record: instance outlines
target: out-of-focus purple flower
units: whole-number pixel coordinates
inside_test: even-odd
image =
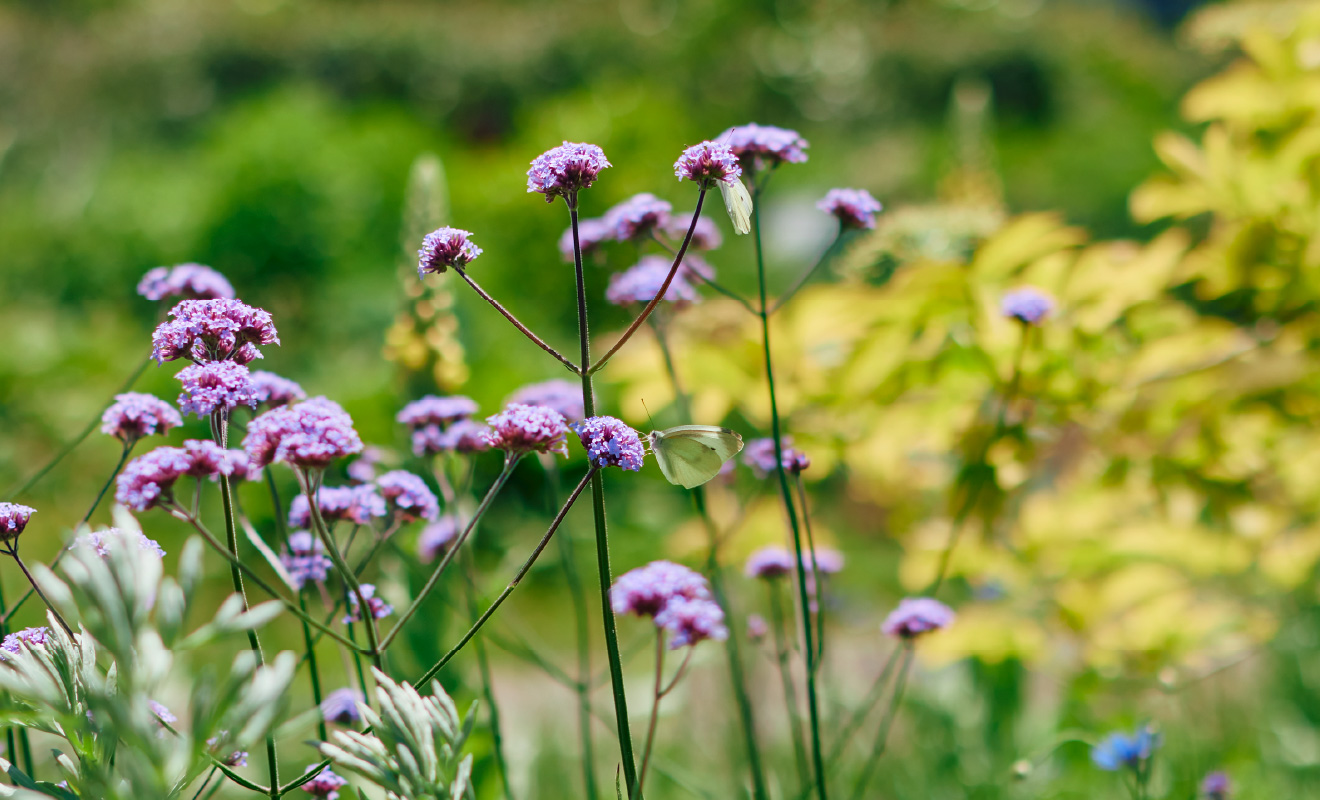
[[[306,399],[306,393],[298,383],[268,371],[251,371],[250,376],[251,383],[259,405],[272,408],[298,402]]]
[[[279,407],[254,418],[249,424],[243,445],[255,467],[263,467],[273,462],[284,462],[296,467],[309,468],[323,468],[335,459],[362,452],[363,445],[350,416],[337,404],[323,397],[317,397],[294,405]]]
[[[749,640],[756,642],[765,638],[769,631],[768,625],[766,621],[761,615],[756,614],[752,614],[748,616],[746,623],[746,630]]]
[[[463,527],[462,519],[452,514],[446,514],[441,516],[434,522],[424,527],[419,537],[417,544],[418,555],[421,563],[427,564],[446,553],[456,540]]]
[[[374,481],[376,476],[376,468],[386,457],[385,451],[380,448],[368,445],[364,447],[361,456],[349,464],[346,470],[349,479],[354,482],[361,483],[369,483]]]
[[[148,705],[154,715],[162,722],[171,724],[177,721],[177,717],[166,707],[162,704],[153,700],[148,700]]]
[[[229,755],[222,759],[222,763],[230,767],[244,767],[248,765],[248,752],[241,750],[234,750]],[[219,751],[222,745],[226,743],[228,739],[228,731],[220,731],[217,736],[210,737],[206,742],[208,750],[213,753]]]
[[[7,542],[14,539],[22,533],[28,524],[32,515],[38,513],[36,509],[28,506],[9,502],[0,502],[0,542]]]
[[[567,454],[566,438],[568,430],[564,416],[550,407],[510,404],[503,411],[486,419],[491,429],[485,436],[489,447],[517,456],[531,452]]]
[[[639,263],[625,271],[612,275],[605,298],[614,305],[647,304],[659,292],[669,274],[672,264],[667,258],[654,255],[643,256]],[[664,299],[679,307],[699,300],[699,295],[682,273],[681,266],[664,294]]]
[[[139,393],[123,393],[115,396],[115,401],[102,415],[101,432],[115,437],[129,445],[146,436],[165,433],[183,424],[182,418],[177,410],[167,402],[149,394]]]
[[[170,297],[182,297],[186,299],[232,299],[235,295],[233,287],[223,275],[208,266],[192,263],[186,263],[171,267],[159,267],[151,269],[143,276],[137,288],[139,294],[149,300],[157,301]]]
[[[956,616],[949,607],[938,601],[931,598],[918,598],[904,598],[896,609],[890,613],[881,626],[883,632],[887,635],[905,639],[911,639],[928,632],[939,630],[951,624]]]
[[[744,170],[755,170],[784,163],[802,163],[808,160],[805,150],[809,145],[796,131],[772,126],[764,126],[754,123],[729,128],[717,139],[726,144],[738,158]]]
[[[716,142],[706,141],[685,149],[674,165],[675,173],[680,180],[685,179],[700,183],[716,180],[731,184],[741,176],[742,170],[737,158],[727,145]]]
[[[246,473],[249,466],[246,454],[242,451],[224,449],[211,440],[187,440],[182,443],[182,448],[192,462],[185,474],[193,477],[216,479],[222,476],[232,476],[238,473]]]
[[[153,335],[153,358],[159,364],[185,357],[197,362],[229,360],[244,364],[262,356],[256,345],[280,344],[279,339],[269,313],[232,299],[186,300],[176,305],[169,313],[172,318],[158,326]]]
[[[485,425],[468,420],[459,420],[445,428],[432,424],[415,429],[412,434],[412,448],[415,455],[422,456],[451,452],[467,454],[491,449],[487,442],[489,430]]]
[[[787,549],[781,546],[771,545],[756,550],[748,558],[744,570],[746,576],[752,578],[773,579],[790,575],[794,570],[794,556]]]
[[[1001,313],[1005,316],[1029,325],[1038,325],[1052,312],[1054,304],[1051,298],[1034,287],[1026,286],[1004,294],[1001,300]]]
[[[750,467],[758,478],[764,478],[775,471],[775,455],[774,440],[770,438],[754,439],[747,443],[743,451],[743,462]],[[810,466],[810,459],[801,451],[792,446],[792,438],[784,435],[781,439],[782,460],[785,470],[791,474],[798,474]]]
[[[1201,785],[1201,791],[1207,800],[1228,800],[1232,793],[1232,783],[1227,773],[1223,771],[1213,771],[1206,775]]]
[[[703,216],[698,219],[688,250],[711,250],[719,248],[723,241],[722,236],[716,224],[710,218]],[[665,228],[665,232],[672,240],[681,241],[686,235],[690,218],[671,217],[669,223]]]
[[[468,238],[474,235],[467,231],[450,227],[442,227],[424,236],[423,246],[418,252],[418,273],[420,278],[424,278],[427,273],[440,274],[452,267],[461,269],[484,252]]]
[[[347,781],[333,772],[330,767],[326,766],[319,771],[316,777],[301,785],[302,790],[315,797],[327,800],[338,800],[339,794],[338,789],[346,785]],[[304,772],[309,772],[317,769],[318,765],[310,765]]]
[[[421,478],[413,473],[402,470],[395,470],[386,473],[376,480],[376,484],[387,503],[397,516],[398,521],[410,522],[420,519],[435,521],[439,515],[439,508],[437,499]]]
[[[117,478],[116,501],[137,511],[144,511],[172,498],[172,487],[177,480],[185,475],[201,478],[205,477],[214,478],[231,475],[240,468],[246,469],[246,460],[242,452],[225,450],[209,440],[188,440],[180,447],[160,447],[131,461]]]
[[[94,550],[100,557],[106,558],[114,547],[133,546],[139,550],[151,552],[162,558],[167,554],[159,543],[147,537],[140,531],[131,531],[112,527],[79,535],[70,547],[84,547]]]
[[[375,595],[376,587],[371,584],[360,584],[361,593],[367,604],[373,619],[383,619],[392,613],[394,607]],[[347,592],[349,599],[349,613],[343,620],[345,624],[361,621],[357,592],[350,590]]]
[[[553,379],[528,385],[519,389],[508,399],[509,403],[547,407],[553,409],[563,415],[567,421],[572,422],[582,419],[585,415],[581,384],[562,379]]]
[[[388,512],[386,502],[373,485],[366,484],[352,486],[320,487],[317,492],[318,509],[323,519],[328,523],[344,521],[359,525],[370,525],[374,519],[386,516]],[[291,528],[311,528],[311,510],[306,496],[300,493],[291,500],[288,522]]]
[[[728,638],[728,631],[724,624],[724,613],[717,603],[709,599],[691,599],[683,597],[674,597],[655,617],[655,624],[670,633],[669,648],[674,649],[695,644],[706,639],[721,641]]]
[[[1136,770],[1153,755],[1154,751],[1160,744],[1160,737],[1148,726],[1143,726],[1130,735],[1119,732],[1111,733],[1092,748],[1091,757],[1094,764],[1102,770],[1117,771],[1125,767]]]
[[[52,633],[49,627],[29,627],[6,635],[0,643],[0,661],[4,661],[19,654],[25,647],[29,648],[44,647],[49,643]]]
[[[320,706],[323,718],[328,722],[332,722],[343,725],[358,725],[362,720],[361,714],[357,706],[361,696],[357,691],[349,688],[343,688],[334,691],[325,696]]]
[[[585,143],[572,143],[565,141],[561,146],[550,149],[533,160],[528,173],[527,190],[544,194],[547,202],[553,202],[555,197],[564,196],[571,204],[579,190],[590,187],[603,169],[612,166],[599,146]]]
[[[699,256],[693,253],[687,253],[680,265],[678,275],[686,280],[695,287],[699,284],[702,278],[706,280],[714,280],[716,274],[714,269],[709,263]]]
[[[842,571],[844,564],[844,558],[841,552],[835,549],[827,547],[817,547],[814,551],[814,561],[812,551],[803,552],[803,567],[809,571],[817,571],[823,575],[836,574]]]
[[[596,251],[605,243],[614,239],[614,228],[603,218],[579,219],[578,230],[578,243],[584,258]],[[566,262],[574,263],[573,231],[570,226],[560,237],[558,245],[561,255]]]
[[[280,561],[299,591],[307,582],[321,583],[325,581],[333,564],[330,558],[326,555],[323,543],[308,531],[300,530],[290,534],[285,551],[281,553]]]
[[[458,420],[469,418],[477,413],[478,405],[471,399],[462,395],[443,396],[428,395],[406,405],[397,415],[397,421],[414,429],[429,425],[443,426]]]
[[[258,397],[247,367],[230,361],[222,361],[191,365],[181,370],[177,375],[184,388],[177,401],[182,412],[204,418],[219,410],[231,410],[240,405],[256,408]]]
[[[597,416],[577,422],[571,427],[578,435],[583,446],[587,450],[590,462],[597,467],[616,466],[629,471],[641,471],[645,452],[637,432],[617,418],[606,416]]]
[[[631,614],[654,617],[673,599],[707,600],[711,597],[706,579],[698,573],[684,566],[664,560],[659,560],[625,573],[616,580],[610,591],[611,606],[615,614]]]
[[[864,189],[836,188],[828,191],[824,198],[817,203],[817,208],[836,217],[839,221],[842,228],[861,229],[874,229],[876,224],[875,216],[882,210],[882,205]]]
[[[643,240],[649,237],[652,231],[665,227],[669,222],[673,205],[649,193],[640,193],[616,205],[607,211],[603,218],[604,223],[612,229],[613,238],[619,241]]]

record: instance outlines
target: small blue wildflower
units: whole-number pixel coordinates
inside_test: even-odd
[[[1028,286],[1008,292],[1001,299],[1001,311],[1003,315],[1029,325],[1039,325],[1053,310],[1054,303],[1050,298],[1038,289]]]
[[[1129,735],[1119,732],[1111,733],[1092,748],[1091,757],[1094,764],[1102,770],[1117,771],[1124,767],[1136,768],[1152,756],[1154,749],[1160,745],[1160,737],[1146,725]]]

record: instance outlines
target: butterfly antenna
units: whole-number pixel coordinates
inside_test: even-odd
[[[655,425],[652,417],[648,407],[647,407],[644,398],[641,401],[648,415],[648,420],[652,429],[654,429]]]

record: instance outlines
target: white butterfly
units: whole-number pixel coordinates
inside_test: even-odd
[[[753,209],[753,202],[751,196],[741,180],[735,178],[731,182],[717,181],[729,216],[737,234],[748,234],[751,230],[751,217]]]
[[[705,425],[682,425],[659,431],[652,431],[648,437],[650,448],[663,474],[669,482],[690,489],[702,485],[719,474],[723,464],[743,450],[742,436],[731,429]]]

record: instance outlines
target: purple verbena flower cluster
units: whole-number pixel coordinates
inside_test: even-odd
[[[279,344],[279,339],[269,313],[232,299],[186,300],[176,305],[169,313],[172,318],[158,326],[153,335],[153,359],[160,363],[187,357],[198,363],[213,361],[230,360],[240,364],[246,364],[262,356],[256,345]]]
[[[361,696],[357,691],[349,688],[341,688],[330,693],[323,698],[320,708],[323,718],[328,722],[332,722],[343,725],[357,725],[361,720],[361,713],[357,706]]]
[[[670,632],[669,648],[674,649],[695,644],[706,639],[721,641],[728,637],[728,631],[724,624],[724,611],[711,599],[691,599],[683,597],[674,597],[655,617],[655,625]]]
[[[742,170],[737,157],[728,146],[717,142],[705,141],[684,150],[674,166],[676,176],[681,180],[685,179],[700,183],[716,180],[731,184],[740,178]]]
[[[182,384],[183,390],[177,401],[182,412],[204,418],[218,411],[228,411],[240,406],[247,406],[255,409],[259,400],[247,367],[231,361],[222,361],[191,365],[181,370],[177,376]]]
[[[404,470],[395,470],[386,473],[376,480],[376,484],[389,506],[394,512],[399,522],[410,522],[422,519],[433,521],[439,517],[439,507],[438,500],[420,477]]]
[[[605,225],[609,228],[613,239],[621,242],[643,240],[649,237],[654,230],[664,228],[669,224],[672,205],[650,193],[640,193],[610,208],[602,218]]]
[[[722,639],[727,637],[727,630],[723,625],[723,612],[712,598],[705,577],[686,567],[662,559],[625,573],[618,578],[610,591],[611,607],[616,614],[628,613],[652,618],[657,626],[670,632],[670,649],[690,645],[707,638]]]
[[[542,406],[533,406],[513,403],[506,406],[504,411],[487,418],[490,430],[486,435],[486,442],[492,448],[501,450],[516,457],[531,452],[567,454],[566,438],[568,430],[564,416],[553,409]]]
[[[382,599],[375,596],[376,588],[373,584],[360,584],[361,595],[366,602],[373,619],[383,619],[393,612],[393,607]],[[347,592],[349,600],[349,614],[342,619],[345,624],[361,621],[360,609],[357,592],[351,590]]]
[[[116,502],[135,510],[143,511],[172,500],[172,487],[177,480],[184,476],[217,478],[221,476],[233,476],[236,472],[246,475],[248,470],[248,458],[243,452],[226,450],[210,440],[188,440],[180,447],[160,447],[131,461],[116,479]]]
[[[460,269],[482,254],[483,250],[469,239],[473,234],[467,231],[450,227],[441,227],[425,236],[421,248],[418,252],[418,278],[424,278],[426,274],[441,274],[451,267]]]
[[[562,379],[552,379],[545,381],[527,385],[521,388],[508,398],[508,403],[536,406],[542,406],[553,409],[565,417],[568,422],[574,422],[583,419],[585,412],[581,384]]]
[[[428,395],[406,405],[397,415],[397,421],[410,427],[415,428],[430,424],[444,425],[459,420],[469,418],[478,412],[478,405],[471,399],[462,395],[442,396]]]
[[[836,217],[843,229],[874,229],[876,225],[875,217],[882,209],[882,205],[864,189],[836,188],[828,191],[824,198],[817,203],[817,208]]]
[[[606,416],[597,416],[575,423],[572,428],[588,453],[590,462],[598,468],[615,466],[627,471],[641,471],[645,452],[638,434],[635,430],[617,418]]]
[[[443,397],[429,395],[405,406],[396,417],[397,421],[410,427],[412,434],[412,449],[416,456],[433,455],[446,452],[476,452],[486,449],[484,427],[467,419],[478,411],[477,404],[468,397],[457,395]]]
[[[605,297],[611,303],[617,305],[644,304],[649,303],[661,289],[673,265],[667,258],[655,255],[646,255],[638,263],[626,271],[612,275]],[[681,307],[700,299],[696,289],[688,282],[681,267],[675,274],[664,295],[663,299]]]
[[[178,411],[168,403],[150,394],[130,392],[116,395],[115,401],[102,415],[101,432],[116,437],[128,445],[146,436],[165,433],[184,424]]]
[[[310,469],[322,469],[335,459],[361,452],[363,445],[350,416],[337,404],[323,397],[316,397],[297,404],[273,409],[253,419],[243,440],[243,445],[255,467],[263,467],[274,462],[283,462],[295,467]]]
[[[794,570],[794,556],[787,549],[781,546],[770,545],[756,550],[748,558],[744,570],[746,576],[752,578],[773,579],[790,575]]]
[[[596,251],[605,243],[614,240],[614,229],[604,218],[584,218],[579,220],[578,229],[578,245],[584,257]],[[559,250],[563,260],[569,263],[573,263],[575,259],[573,237],[573,231],[570,225],[561,236],[558,243]]]
[[[348,477],[351,481],[358,483],[369,483],[374,481],[376,476],[376,467],[386,459],[386,453],[382,449],[374,446],[366,446],[359,457],[350,463],[346,469]]]
[[[836,574],[842,571],[845,559],[842,553],[836,549],[820,546],[813,551],[803,552],[803,567],[810,572],[818,571],[822,575]]]
[[[955,614],[949,607],[938,601],[931,598],[904,598],[896,609],[889,614],[881,626],[882,632],[887,635],[903,639],[911,639],[926,633],[945,628],[954,621]]]
[[[148,700],[148,705],[152,713],[163,723],[171,724],[177,721],[177,717],[164,705],[154,700]]]
[[[1206,800],[1229,800],[1233,792],[1232,782],[1226,772],[1217,770],[1207,774],[1201,784],[1201,791]]]
[[[102,558],[108,557],[113,548],[131,545],[142,551],[151,552],[162,558],[166,555],[166,551],[156,541],[149,538],[140,531],[111,527],[83,534],[76,538],[71,547],[85,547],[94,551]]]
[[[0,542],[7,542],[19,536],[27,526],[32,515],[38,513],[36,509],[28,506],[9,502],[0,502]]]
[[[354,486],[320,487],[317,491],[317,508],[326,523],[345,521],[358,525],[370,525],[374,519],[384,517],[388,512],[385,500],[377,491],[375,486],[366,484]],[[307,496],[300,493],[291,501],[287,523],[294,528],[307,528],[311,526],[311,511]]]
[[[44,647],[49,643],[52,633],[49,627],[29,627],[6,635],[0,643],[0,661],[4,661],[21,653],[24,648]]]
[[[764,478],[775,471],[775,448],[773,438],[761,438],[748,442],[743,451],[743,462],[750,467],[758,478]],[[810,458],[803,452],[793,447],[791,437],[785,436],[781,438],[782,462],[785,470],[791,474],[798,474],[810,466]]]
[[[208,266],[191,263],[186,263],[171,267],[156,267],[146,273],[137,286],[138,293],[150,301],[157,301],[171,297],[182,297],[186,299],[233,299],[235,295],[233,287],[223,275]]]
[[[417,549],[419,560],[425,564],[430,563],[447,552],[456,540],[463,527],[462,519],[453,514],[445,514],[423,528],[417,543]]]
[[[723,244],[723,237],[714,221],[705,216],[700,216],[697,221],[689,246],[689,257],[692,250],[700,250],[707,251],[717,249]],[[690,220],[686,220],[680,217],[671,217],[669,224],[665,229],[665,233],[671,238],[680,242],[686,235]]]
[[[533,160],[527,174],[527,190],[544,194],[547,202],[552,202],[557,196],[564,196],[569,203],[574,202],[577,191],[590,187],[598,177],[600,171],[611,166],[602,149],[596,145],[584,143],[572,143],[565,141],[561,146],[550,149]]]
[[[221,760],[226,766],[233,767],[245,767],[248,763],[248,752],[241,750],[235,750]],[[219,751],[222,746],[226,743],[229,737],[227,731],[222,730],[215,736],[209,738],[206,743],[208,750],[213,753]]]
[[[750,614],[746,621],[746,632],[750,641],[759,641],[765,637],[769,632],[769,627],[764,617],[758,614]]]
[[[285,551],[281,553],[280,562],[298,590],[308,582],[320,583],[325,581],[333,564],[332,560],[326,555],[323,543],[308,531],[300,530],[290,534]]]
[[[302,790],[315,797],[325,800],[338,800],[339,794],[338,790],[347,784],[347,780],[336,774],[328,766],[321,769],[314,778],[301,785]],[[316,769],[318,765],[310,765],[304,772],[309,772]]]
[[[1053,311],[1054,303],[1049,296],[1034,287],[1027,286],[1004,293],[1001,302],[1001,313],[1006,317],[1017,320],[1025,325],[1039,325]]]
[[[805,150],[809,145],[796,131],[772,126],[764,126],[754,123],[729,128],[718,137],[738,158],[744,171],[753,171],[769,166],[776,166],[782,163],[802,163],[808,160]]]
[[[250,376],[251,383],[259,406],[270,408],[291,404],[306,399],[306,393],[298,383],[270,371],[251,371]]]

